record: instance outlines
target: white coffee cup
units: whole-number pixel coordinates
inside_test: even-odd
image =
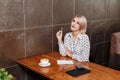
[[[48,64],[49,63],[49,59],[47,58],[43,58],[41,59],[40,60],[41,64]]]

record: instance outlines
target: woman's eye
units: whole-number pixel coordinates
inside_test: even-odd
[[[79,24],[79,22],[76,23]]]
[[[75,20],[72,20],[72,22],[75,22]]]

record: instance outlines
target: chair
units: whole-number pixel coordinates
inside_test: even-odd
[[[120,32],[115,32],[117,33],[113,33],[111,37],[111,41],[110,52],[110,56],[109,67],[113,68],[114,69],[120,70]]]

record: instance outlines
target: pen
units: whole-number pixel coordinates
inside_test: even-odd
[[[63,31],[63,27],[61,27],[61,31]]]

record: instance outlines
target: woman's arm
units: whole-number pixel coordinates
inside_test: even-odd
[[[59,51],[62,56],[66,56],[68,52],[67,53],[67,48],[65,48],[69,46],[69,36],[68,35],[70,34],[66,33],[64,39],[64,44],[63,41],[59,43],[58,41],[59,49]]]
[[[59,52],[62,56],[66,56],[65,50],[65,46],[64,46],[63,42],[59,43],[58,42],[59,48]]]
[[[62,36],[63,34],[62,30],[61,30],[57,32],[56,35],[58,42],[59,47],[59,51],[62,56],[66,56],[64,48],[64,45],[62,40]]]
[[[81,41],[81,44],[79,44],[83,46],[82,47],[78,54],[74,54],[73,53],[72,58],[82,62],[85,61],[89,61],[90,49],[90,44],[88,36],[86,34],[86,37],[85,35]]]

